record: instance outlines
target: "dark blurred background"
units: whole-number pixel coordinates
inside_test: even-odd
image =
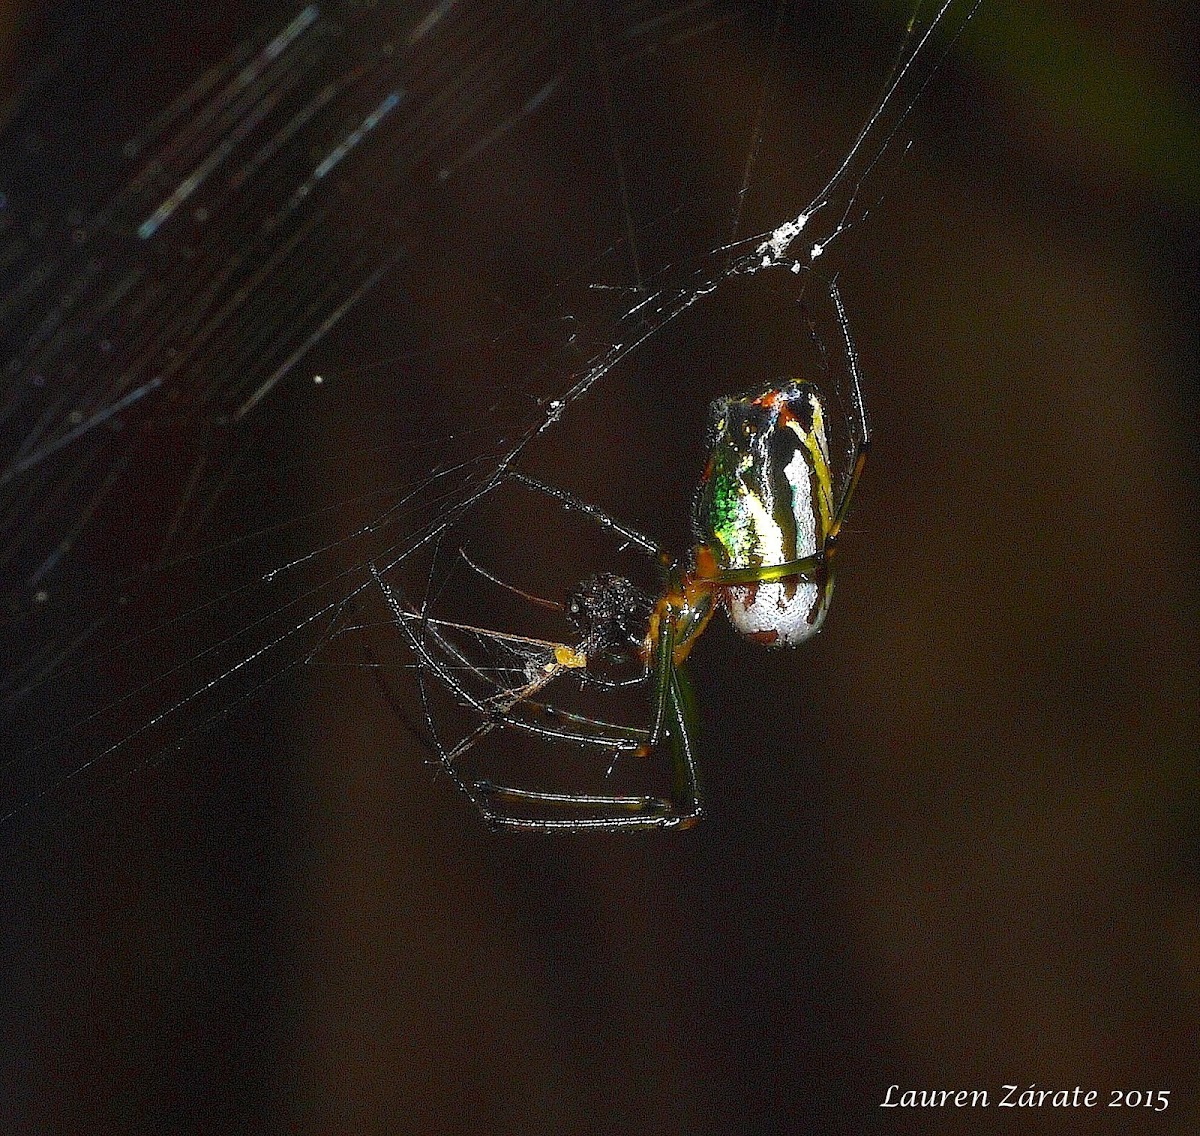
[[[877,442],[843,546],[837,599],[821,638],[797,652],[767,653],[716,625],[694,654],[710,818],[682,836],[526,839],[492,834],[426,763],[429,753],[367,666],[294,668],[214,722],[123,750],[100,779],[58,777],[103,751],[71,704],[107,695],[108,672],[36,670],[39,713],[80,727],[11,800],[3,847],[3,1128],[9,1132],[1194,1132],[1200,1124],[1195,1036],[1200,1000],[1197,726],[1197,24],[1190,4],[1026,6],[985,0],[910,115],[835,266],[866,373]],[[717,247],[754,137],[760,138],[744,233],[775,225],[811,199],[879,95],[910,10],[867,4],[700,9],[442,6],[442,18],[478,21],[437,67],[404,78],[441,125],[382,180],[347,162],[339,207],[313,214],[304,255],[341,285],[296,308],[317,323],[397,248],[405,254],[248,419],[253,434],[200,441],[246,399],[201,378],[179,412],[148,408],[130,427],[168,431],[164,452],[191,445],[246,477],[196,515],[195,548],[266,530],[286,499],[313,518],[301,535],[255,545],[268,567],[335,541],[351,525],[318,511],[339,496],[376,488],[373,463],[417,474],[439,458],[412,447],[431,408],[488,429],[510,390],[517,418],[563,384],[530,368],[490,390],[470,386],[466,328],[486,334],[526,307],[587,323],[574,305],[591,280],[625,285]],[[299,7],[89,10],[9,3],[2,19],[6,194],[29,214],[98,210],[125,183],[122,144],[241,42],[264,43]],[[683,540],[706,400],[723,385],[650,351],[578,410],[599,458],[546,450],[546,473],[675,544]],[[154,502],[186,478],[154,449],[140,453],[106,539],[71,552],[79,577],[128,573],[130,541],[161,518]],[[211,588],[243,597],[222,619],[251,623],[274,609],[256,585],[261,565],[235,543],[153,585],[159,620],[206,604]],[[989,1089],[1008,1083],[1099,1090],[1094,1110],[881,1110],[888,1087]],[[415,29],[424,11],[347,5],[340,75],[366,65],[369,19]],[[177,250],[237,246],[236,224],[215,222],[141,270],[177,287]],[[447,109],[437,92],[461,90],[477,57],[512,101]],[[459,347],[457,365],[386,366],[441,330]],[[496,29],[544,20],[528,55],[488,54]],[[521,530],[507,534],[533,565],[558,563],[555,533]],[[1167,1111],[1106,1107],[1112,1090],[1171,1091]],[[115,736],[134,735],[157,706],[148,694],[115,711]],[[312,374],[343,375],[347,414],[313,398]],[[57,498],[84,514],[94,472],[82,467]],[[41,490],[9,517],[14,534],[43,515]],[[34,764],[18,722],[10,771]],[[528,102],[556,74],[544,115]],[[237,207],[258,223],[270,196]],[[30,625],[12,600],[13,640]],[[634,265],[625,221],[640,231]]]

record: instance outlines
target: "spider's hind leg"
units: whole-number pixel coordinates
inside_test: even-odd
[[[842,335],[846,360],[850,373],[853,423],[856,434],[853,458],[850,474],[834,513],[827,538],[828,543],[835,543],[848,511],[863,471],[870,450],[871,440],[871,428],[862,391],[862,378],[857,352],[851,334],[845,307],[835,279],[829,281],[829,290],[835,309],[839,329]]]

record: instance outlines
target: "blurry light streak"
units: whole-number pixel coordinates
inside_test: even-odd
[[[114,403],[105,407],[70,431],[32,453],[0,474],[0,486],[5,484],[78,438],[99,426],[161,385],[164,377],[158,375]]]

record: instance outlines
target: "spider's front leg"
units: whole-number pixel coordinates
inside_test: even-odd
[[[664,554],[659,545],[648,537],[614,518],[602,509],[580,498],[569,492],[548,484],[516,470],[508,470],[501,480],[511,482],[556,501],[565,511],[579,513],[603,528],[620,536],[646,554],[662,560]]]

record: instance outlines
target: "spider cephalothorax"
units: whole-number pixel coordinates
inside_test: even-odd
[[[581,637],[581,647],[589,659],[598,660],[606,659],[619,660],[637,656],[642,649],[654,600],[626,578],[607,572],[594,575],[569,594],[566,605],[567,616]]]

